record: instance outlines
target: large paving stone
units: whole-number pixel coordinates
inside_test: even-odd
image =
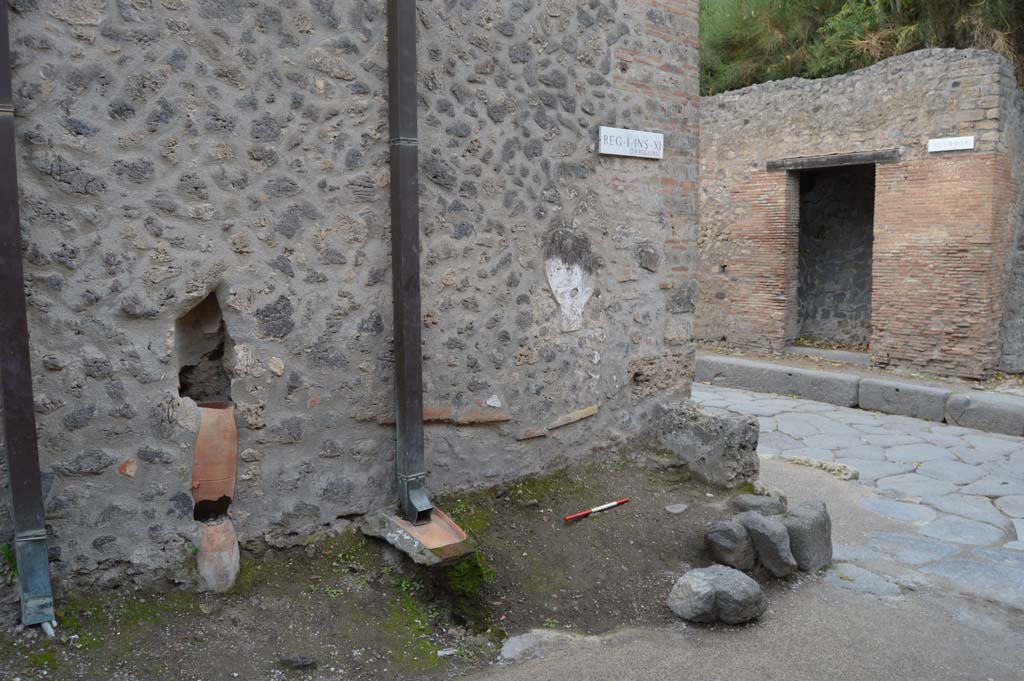
[[[805,447],[828,449],[829,450],[846,449],[863,446],[867,446],[860,434],[834,434],[827,432],[817,435],[805,438],[803,443]]]
[[[946,405],[946,422],[965,427],[1017,436],[1024,436],[1024,398],[1009,395],[983,392],[960,393],[951,395]]]
[[[974,432],[962,436],[963,440],[977,450],[997,455],[1004,456],[1020,449],[1024,445],[1024,441],[1015,438],[1011,438]]]
[[[937,480],[915,473],[908,473],[884,478],[877,481],[878,489],[889,490],[903,497],[921,497],[947,494],[956,490],[956,486],[946,481]]]
[[[859,406],[864,409],[940,422],[944,419],[946,402],[952,391],[946,389],[912,383],[869,378],[865,378],[860,381],[859,394]]]
[[[791,551],[788,531],[783,523],[774,517],[767,517],[753,511],[749,511],[735,515],[735,520],[742,524],[752,539],[759,562],[775,577],[784,577],[797,570],[797,563]]]
[[[854,591],[882,596],[900,596],[900,590],[898,586],[885,577],[869,571],[856,565],[848,564],[838,564],[826,574],[825,582],[832,586]]]
[[[878,532],[871,535],[872,542],[871,546],[896,561],[908,565],[919,565],[933,562],[958,553],[963,550],[962,546],[917,535],[886,532]]]
[[[998,498],[995,502],[996,507],[1005,514],[1014,518],[1024,518],[1024,495],[1010,495]]]
[[[913,523],[930,522],[937,517],[935,511],[926,506],[896,501],[875,497],[863,497],[857,503],[860,507],[892,519]]]
[[[925,497],[922,502],[942,512],[989,524],[1007,531],[1013,526],[1010,520],[993,505],[992,501],[983,496],[956,494],[949,494],[941,496]]]
[[[810,459],[816,461],[831,462],[835,459],[833,454],[829,449],[813,448],[799,448],[801,449],[788,450],[780,454],[781,458],[790,460],[793,459]]]
[[[920,568],[923,572],[948,579],[962,592],[1020,609],[1024,609],[1024,571],[1007,565],[959,559],[950,559]]]
[[[972,551],[975,556],[991,562],[1022,570],[1024,570],[1024,552],[1000,548],[996,549],[988,548],[979,548]]]
[[[820,434],[822,432],[816,423],[807,418],[806,414],[788,412],[779,415],[776,419],[777,426],[780,432],[801,442],[801,447],[804,439],[805,438]]]
[[[872,481],[914,471],[916,467],[913,463],[895,463],[883,461],[836,458],[837,462],[851,467],[859,471],[859,479],[863,481]]]
[[[981,465],[1002,462],[1005,460],[1005,454],[993,449],[983,448],[979,448],[964,442],[960,444],[949,448],[961,462],[973,465]]]
[[[1000,476],[990,475],[959,489],[962,494],[980,495],[991,497],[998,497],[1020,495],[1024,495],[1024,483],[1023,483]]]
[[[845,458],[863,460],[886,461],[885,449],[879,446],[870,444],[862,444],[852,447],[841,447],[836,452],[837,458]]]
[[[971,483],[985,476],[985,469],[955,461],[933,460],[926,462],[917,469],[920,474],[940,480],[944,480],[958,485]]]
[[[991,545],[1001,541],[1005,538],[1004,532],[988,524],[951,515],[942,516],[922,527],[919,531],[922,535],[944,541],[968,545],[983,546]]]
[[[688,621],[701,623],[722,622],[729,624],[741,624],[760,617],[767,608],[766,598],[759,584],[740,571],[721,565],[714,565],[703,569],[691,570],[677,580],[667,599],[667,606],[679,617]]]
[[[696,359],[695,381],[755,391],[798,396],[809,400],[850,407],[857,406],[860,378],[852,375],[804,369],[738,358],[700,354]]]
[[[922,462],[936,460],[955,460],[954,454],[943,448],[932,444],[910,444],[891,447],[886,449],[886,458],[891,461],[896,462]]]

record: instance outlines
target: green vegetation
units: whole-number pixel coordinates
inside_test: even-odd
[[[391,651],[396,663],[401,664],[404,668],[419,671],[428,671],[441,665],[443,661],[436,655],[438,647],[429,639],[432,629],[429,615],[412,593],[404,592],[393,598],[389,604],[387,617],[382,627],[396,638],[396,644]]]
[[[1024,3],[1019,0],[701,0],[701,92],[707,95],[787,77],[827,77],[863,67],[889,57],[927,47],[983,48],[1002,54],[1015,63],[1019,82],[1024,83]]]
[[[11,586],[18,577],[18,568],[15,554],[9,544],[3,542],[0,546],[0,575],[4,575],[4,580],[7,586]]]
[[[55,652],[49,651],[32,652],[28,657],[27,666],[32,669],[55,670],[59,665],[59,661]]]

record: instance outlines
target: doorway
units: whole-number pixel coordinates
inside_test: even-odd
[[[873,225],[874,221],[875,165],[854,165],[800,171],[800,200],[797,308],[800,345],[815,345],[866,352],[871,338]]]

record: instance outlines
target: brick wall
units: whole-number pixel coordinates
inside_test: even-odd
[[[757,171],[731,189],[730,201],[737,208],[730,226],[728,253],[702,260],[700,274],[703,302],[698,318],[703,325],[702,334],[707,334],[712,326],[722,333],[716,340],[738,347],[754,347],[766,342],[771,349],[781,350],[784,340],[794,336],[797,329],[796,291],[797,287],[797,246],[799,238],[799,177],[793,173]],[[710,290],[721,296],[714,300],[708,299]]]
[[[939,156],[894,164],[882,164],[877,167],[874,257],[872,360],[877,364],[910,367],[938,374],[975,378],[983,376],[997,364],[1000,350],[999,333],[1005,289],[1005,259],[1009,243],[1009,229],[1005,216],[1011,182],[1009,162],[1004,154],[964,154]]]
[[[1019,195],[1022,163],[1010,134],[1024,119],[1005,103],[1018,94],[1009,62],[991,52],[972,50],[922,50],[840,77],[812,81],[795,79],[764,84],[702,100],[699,291],[695,338],[703,344],[778,351],[798,336],[796,317],[798,173],[766,171],[767,161],[799,157],[888,150],[896,150],[900,163],[878,165],[880,196],[876,197],[876,232],[884,232],[872,291],[880,293],[872,312],[872,358],[878,364],[924,368],[937,374],[980,376],[998,367],[1008,335],[1024,340],[1020,319],[1024,298],[1024,277],[1007,278],[1011,257],[1012,231],[1023,220]],[[975,136],[975,150],[929,155],[926,144],[932,137]],[[914,290],[898,295],[899,287],[925,282],[937,292]]]

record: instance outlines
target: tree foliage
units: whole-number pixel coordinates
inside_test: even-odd
[[[827,77],[860,68],[895,55],[927,47],[987,48],[1003,55],[1015,63],[1019,80],[1024,86],[1024,0],[701,0],[701,88],[703,94],[713,94],[765,81],[789,77]]]

